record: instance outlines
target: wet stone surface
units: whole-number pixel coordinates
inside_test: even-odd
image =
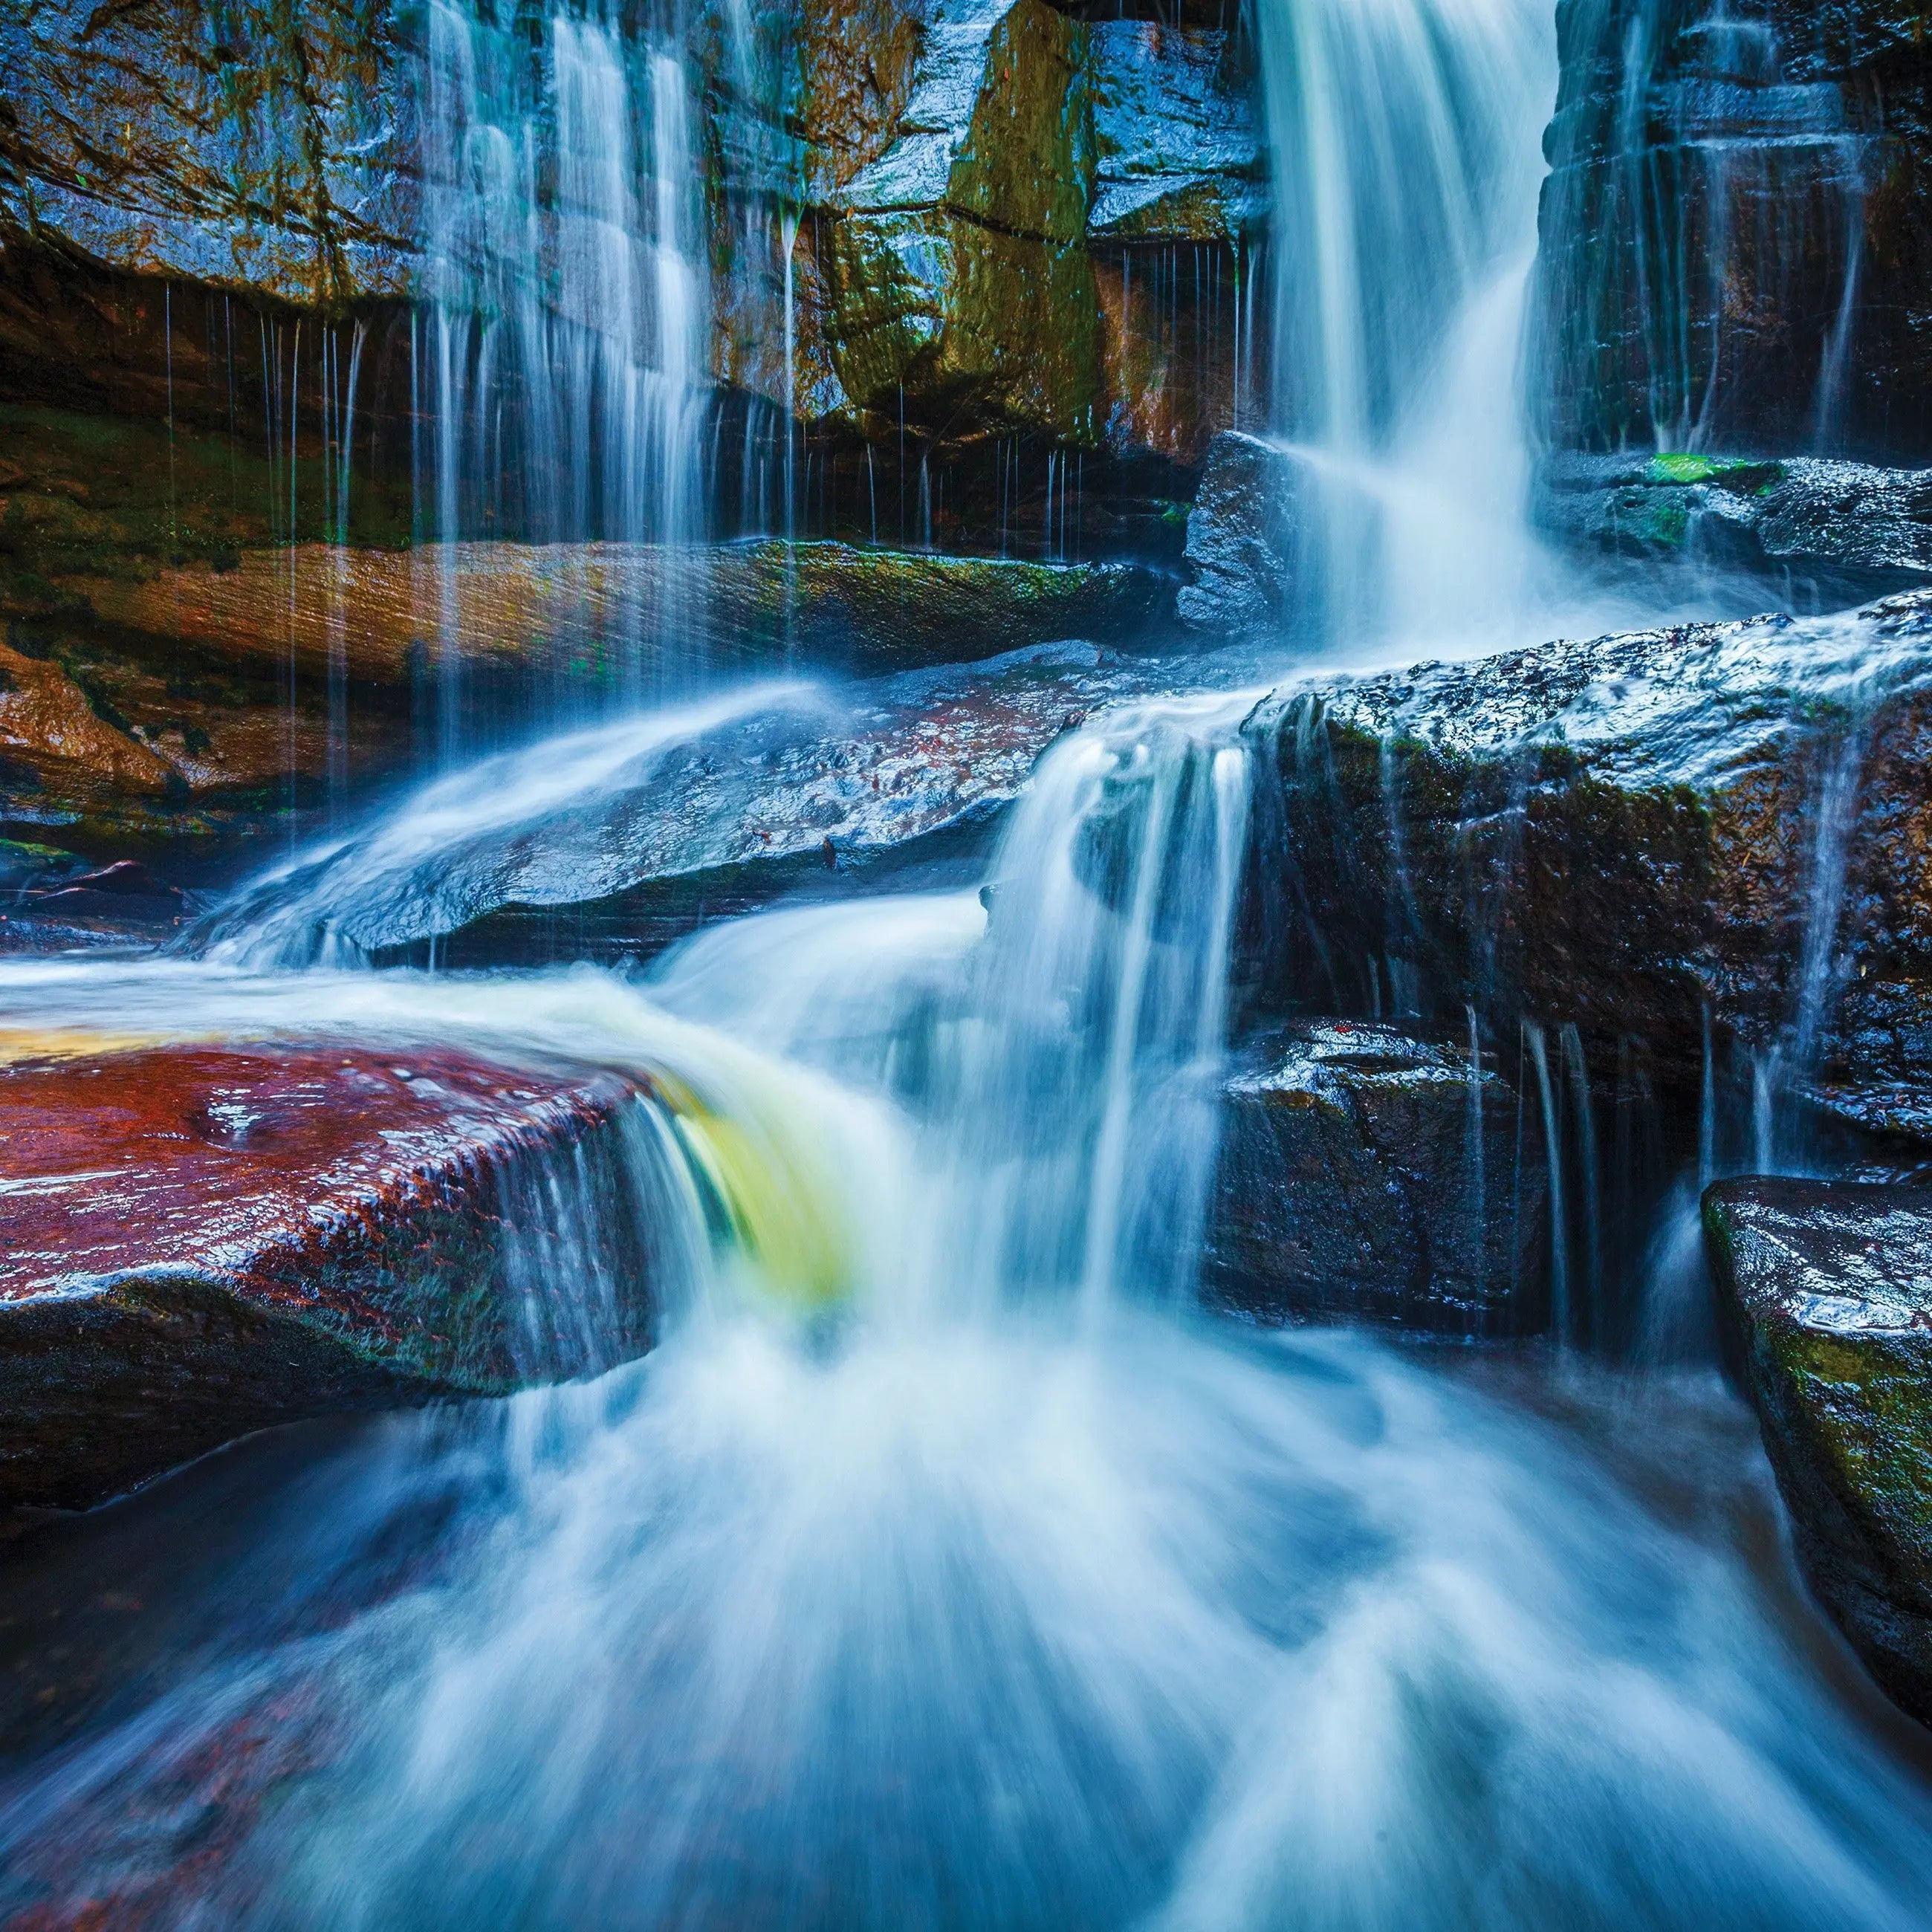
[[[1932,1189],[1754,1178],[1720,1184],[1706,1195],[1703,1216],[1729,1355],[1758,1410],[1768,1450],[1792,1517],[1800,1554],[1818,1594],[1882,1686],[1910,1712],[1932,1723]]]
[[[1250,1048],[1228,1087],[1224,1141],[1208,1245],[1206,1274],[1211,1295],[1227,1306],[1270,1320],[1371,1320],[1430,1333],[1479,1338],[1538,1332],[1550,1318],[1546,1177],[1540,1144],[1521,1133],[1517,1095],[1490,1064],[1476,1074],[1468,1051],[1392,1026],[1338,1020],[1309,1022]]]
[[[1719,1037],[1768,1056],[1830,1113],[1870,1130],[1918,1132],[1932,1074],[1932,805],[1924,778],[1932,752],[1932,600],[1917,592],[1840,617],[1686,626],[1349,679],[1309,679],[1277,691],[1246,728],[1273,764],[1257,809],[1248,968],[1260,1010],[1374,1011],[1378,980],[1406,987],[1406,1004],[1453,1024],[1472,1003],[1490,1024],[1520,1017],[1577,1025],[1597,1066],[1636,1042],[1668,1082],[1696,1088],[1707,1012]]]
[[[645,1209],[638,1182],[640,1085],[616,1073],[511,1072],[446,1050],[380,1052],[329,1044],[158,1047],[118,1052],[16,1038],[0,1084],[0,1506],[87,1507],[240,1434],[303,1417],[494,1391],[608,1364],[645,1348],[652,1334]]]

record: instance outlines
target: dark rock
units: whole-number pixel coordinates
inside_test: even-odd
[[[1875,1129],[1922,1132],[1932,1076],[1932,598],[1922,592],[1844,617],[1690,626],[1356,679],[1306,680],[1261,704],[1247,726],[1280,776],[1262,787],[1241,976],[1255,1012],[1374,1012],[1398,988],[1401,1006],[1454,1026],[1471,1004],[1492,1028],[1528,1019],[1574,1021],[1598,1068],[1629,1049],[1646,1055],[1658,1078],[1695,1088],[1708,1012],[1721,1034],[1770,1054],[1826,1109]]]
[[[1852,602],[1883,596],[1932,578],[1932,471],[1898,470],[1807,458],[1775,461],[1687,455],[1597,458],[1569,453],[1550,458],[1541,468],[1537,502],[1538,521],[1553,534],[1579,547],[1653,556],[1682,555],[1814,588],[1818,602]]]
[[[1210,446],[1197,500],[1189,520],[1185,556],[1195,580],[1180,592],[1176,609],[1183,622],[1198,632],[1250,636],[1282,631],[1292,606],[1298,568],[1299,465],[1292,454],[1280,446],[1245,433],[1231,431],[1216,436]]]
[[[20,892],[31,889],[44,889],[62,884],[90,869],[86,860],[71,852],[34,842],[0,838],[0,892]]]
[[[146,865],[139,861],[122,860],[74,878],[63,889],[63,892],[84,892],[110,896],[129,896],[148,899],[180,899],[180,890],[157,878]]]
[[[1540,1127],[1524,1136],[1517,1096],[1487,1061],[1476,1076],[1467,1049],[1430,1041],[1406,1030],[1360,1022],[1305,1022],[1252,1052],[1227,1088],[1223,1148],[1206,1252],[1208,1289],[1222,1304],[1276,1320],[1366,1319],[1433,1334],[1481,1338],[1539,1332],[1549,1321],[1549,1222]]]
[[[1660,8],[1651,0],[1561,0],[1559,99],[1545,141],[1552,169],[1544,192],[1538,284],[1549,434],[1557,446],[1845,450],[1886,460],[1921,460],[1932,440],[1932,230],[1926,197],[1932,176],[1932,75],[1924,57],[1923,10],[1902,0],[1692,0]]]
[[[1757,1408],[1768,1451],[1792,1517],[1798,1554],[1820,1597],[1886,1691],[1918,1718],[1932,1724],[1932,1190],[1754,1178],[1719,1184],[1705,1196],[1703,1221],[1731,1359]]]
[[[243,1048],[169,1046],[84,1058],[25,1058],[0,1070],[0,1505],[86,1508],[244,1432],[300,1418],[493,1392],[610,1364],[648,1346],[652,1322],[648,1180],[632,1121],[646,1100],[636,1082],[608,1072],[513,1072],[443,1050],[371,1051],[314,1044]],[[557,1210],[548,1182],[560,1172],[582,1198]]]

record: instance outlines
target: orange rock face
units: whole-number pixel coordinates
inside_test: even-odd
[[[0,1505],[87,1506],[242,1432],[298,1417],[490,1391],[606,1364],[649,1344],[646,1218],[626,1123],[644,1100],[639,1084],[612,1072],[514,1072],[447,1051],[380,1053],[315,1045],[160,1048],[77,1058],[46,1053],[0,1068]],[[565,1154],[562,1210],[544,1180]],[[595,1329],[578,1318],[593,1299],[604,1312]]]

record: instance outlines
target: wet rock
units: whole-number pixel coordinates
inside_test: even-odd
[[[83,692],[57,664],[28,657],[0,644],[0,756],[6,759],[11,784],[60,800],[94,800],[109,794],[160,798],[168,791],[172,770],[166,761],[99,716]]]
[[[1932,1190],[1754,1178],[1718,1184],[1706,1196],[1703,1220],[1731,1360],[1757,1407],[1768,1453],[1792,1518],[1798,1552],[1816,1592],[1882,1685],[1910,1712],[1932,1724]]]
[[[920,422],[959,410],[1007,418],[1060,438],[1092,440],[1097,422],[1100,382],[1098,317],[1090,260],[1083,245],[1095,159],[1083,86],[1087,28],[1036,0],[944,16],[926,26],[893,142],[832,195],[820,259],[828,300],[823,327],[844,393],[859,409],[890,415],[903,392]]]
[[[508,1071],[445,1050],[379,1052],[324,1043],[248,1047],[166,1046],[110,1053],[14,1037],[0,1080],[0,1506],[86,1508],[242,1433],[300,1418],[500,1390],[609,1364],[649,1344],[650,1229],[638,1177],[640,1087],[613,1073]],[[548,1184],[560,1176],[572,1200],[558,1210]]]
[[[1088,235],[1096,242],[1240,243],[1259,230],[1266,217],[1264,170],[1248,71],[1232,38],[1224,32],[1175,28],[1150,21],[1121,19],[1095,22],[1090,32],[1088,79],[1096,148],[1094,187],[1088,218]]]
[[[935,843],[976,838],[1023,788],[1041,753],[1090,705],[1184,682],[1239,676],[1236,668],[1114,657],[1088,644],[1065,644],[839,688],[801,686],[766,688],[510,755],[430,790],[328,855],[262,880],[208,919],[193,941],[226,956],[304,962],[345,951],[386,959],[434,940],[439,964],[638,954],[691,928],[701,915],[743,910],[797,884],[826,879],[825,842],[832,842],[838,878],[896,861]]]
[[[310,546],[241,555],[225,568],[171,571],[87,586],[92,607],[101,622],[154,641],[185,638],[208,654],[260,664],[289,661],[320,673],[337,652],[356,682],[404,688],[442,650],[446,593],[455,610],[452,636],[471,672],[524,675],[538,669],[596,682],[634,652],[650,656],[664,648],[750,664],[786,655],[842,669],[872,671],[994,655],[1066,637],[1138,641],[1156,624],[1170,589],[1160,573],[1127,564],[1064,565],[766,541],[670,551],[650,546],[469,544],[402,552]]]
[[[103,11],[71,0],[40,0],[0,15],[0,70],[7,75],[7,112],[0,119],[0,226],[126,269],[254,290],[288,302],[328,304],[373,292],[402,293],[409,276],[414,226],[414,169],[404,145],[412,122],[398,43],[387,0],[340,0],[296,10],[136,4]]]
[[[1647,0],[1564,0],[1557,11],[1562,74],[1556,112],[1545,140],[1553,168],[1544,196],[1538,286],[1551,440],[1558,446],[1600,448],[1658,446],[1783,450],[1838,447],[1894,461],[1922,458],[1932,428],[1932,364],[1926,326],[1932,295],[1926,185],[1932,174],[1932,110],[1921,9],[1899,0],[1849,0],[1825,8],[1802,0],[1697,1],[1662,14]]]
[[[59,886],[89,869],[87,861],[75,854],[34,842],[0,839],[0,893],[22,892],[34,888],[46,889]]]
[[[1181,622],[1198,632],[1233,635],[1278,633],[1285,626],[1292,602],[1297,568],[1299,466],[1293,456],[1276,445],[1245,433],[1231,431],[1216,436],[1210,446],[1197,500],[1189,519],[1185,556],[1195,580],[1180,592],[1176,606]]]
[[[1818,602],[1849,602],[1882,596],[1932,578],[1932,470],[1894,470],[1808,458],[1774,461],[1688,455],[1598,458],[1564,454],[1546,462],[1539,481],[1538,520],[1546,530],[1578,547],[1642,555],[1682,555],[1811,587]]]
[[[1403,1006],[1453,1024],[1470,1003],[1493,1022],[1574,1021],[1598,1070],[1628,1049],[1647,1056],[1658,1082],[1696,1087],[1706,1018],[1833,1113],[1878,1130],[1923,1132],[1932,1082],[1932,598],[1920,592],[1840,618],[1689,626],[1355,679],[1312,679],[1277,692],[1249,722],[1276,774],[1261,796],[1243,974],[1257,1010],[1373,1011],[1397,988]]]
[[[1206,1251],[1208,1292],[1222,1304],[1271,1320],[1370,1320],[1430,1334],[1484,1338],[1539,1332],[1550,1319],[1547,1183],[1538,1140],[1522,1136],[1517,1096],[1490,1063],[1476,1074],[1467,1051],[1391,1026],[1339,1020],[1302,1023],[1250,1051],[1226,1089],[1223,1147]]]

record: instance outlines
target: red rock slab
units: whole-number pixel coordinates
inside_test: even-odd
[[[170,1046],[0,1066],[0,1505],[87,1507],[242,1433],[301,1417],[500,1390],[601,1366],[642,1351],[651,1338],[645,1258],[649,1216],[626,1120],[646,1099],[640,1083],[609,1071],[514,1072],[448,1050],[377,1052],[311,1043],[244,1047]]]

